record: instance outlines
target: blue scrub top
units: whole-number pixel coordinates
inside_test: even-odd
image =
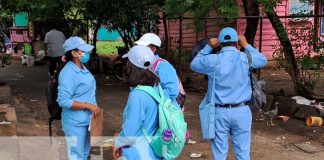
[[[130,146],[136,143],[137,138],[144,136],[141,130],[143,126],[150,136],[154,135],[158,127],[158,105],[156,101],[148,94],[144,91],[140,90],[134,90],[132,89],[129,96],[123,115],[123,121],[122,130],[116,140],[115,144],[118,148],[124,146]],[[155,89],[158,93],[158,89],[156,86]]]
[[[82,70],[76,65],[72,62],[68,62],[61,71],[59,75],[58,97],[57,101],[62,109],[62,122],[68,124],[76,126],[85,126],[89,125],[91,112],[90,110],[75,110],[71,109],[73,101],[84,102],[95,105],[97,105],[96,98],[96,82],[93,76],[84,65]]]
[[[213,77],[214,69],[215,71],[215,104],[237,104],[242,102],[246,102],[250,100],[252,94],[251,83],[249,75],[249,67],[247,55],[245,53],[241,52],[235,47],[230,46],[222,48],[219,54],[209,54],[213,49],[207,44],[196,56],[193,60],[190,66],[192,70],[202,74],[208,75],[208,88],[207,97],[209,102],[211,98],[210,92],[211,93]],[[267,62],[267,58],[257,50],[250,45],[245,47],[245,50],[251,53],[252,61],[252,68],[260,68],[266,66]]]
[[[176,99],[179,93],[179,83],[177,74],[175,69],[169,62],[165,60],[166,61],[160,61],[158,65],[155,70],[155,72],[158,76],[160,79],[160,83],[166,97],[166,98],[170,98],[172,102],[176,102]],[[155,55],[154,59],[154,63],[159,57],[160,59],[159,55]]]

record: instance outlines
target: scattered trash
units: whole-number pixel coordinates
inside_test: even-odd
[[[191,153],[190,156],[190,158],[200,158],[202,155],[202,153]]]
[[[318,104],[312,106],[316,108],[316,109],[320,109],[320,110],[324,109],[324,105],[323,102],[321,102]]]
[[[39,100],[35,99],[32,99],[29,101],[33,102],[37,102]]]
[[[0,121],[0,125],[10,125],[12,123],[10,122],[2,121],[1,123]]]
[[[279,116],[277,117],[281,119],[285,122],[287,122],[288,121],[290,117],[286,116],[285,116],[281,115],[283,116]]]
[[[312,144],[309,142],[305,142],[305,144]]]
[[[264,121],[266,119],[264,118],[260,118],[255,120],[259,121]]]
[[[107,76],[104,78],[108,80],[108,79],[111,77]]]
[[[322,117],[310,116],[308,117],[307,117],[306,121],[306,125],[310,127],[313,126],[322,126],[323,124],[323,118]]]
[[[280,140],[282,138],[276,137],[276,140]]]
[[[197,142],[193,140],[189,139],[187,143],[188,144],[196,144]]]
[[[295,96],[291,97],[291,99],[295,99],[297,104],[308,105],[312,105],[310,104],[315,103],[315,100],[309,100],[301,96]]]
[[[282,139],[285,139],[287,137],[283,136]]]
[[[40,128],[42,126],[35,124],[34,123],[35,126]]]
[[[312,131],[315,133],[318,131],[314,130]]]

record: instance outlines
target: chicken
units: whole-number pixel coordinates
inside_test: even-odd
[[[274,117],[278,114],[278,108],[279,102],[275,102],[274,105],[275,105],[275,109],[265,112],[262,110],[260,110],[260,113],[265,116],[269,118],[270,118],[270,125],[268,120],[267,122],[267,125],[275,126],[276,125],[272,122]]]

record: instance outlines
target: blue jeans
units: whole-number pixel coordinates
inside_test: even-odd
[[[66,140],[67,145],[68,155],[69,160],[87,160],[90,150],[90,133],[88,130],[88,126],[75,126],[63,123],[62,124]]]
[[[215,160],[226,160],[227,156],[228,149],[229,143],[228,144],[229,139],[229,135],[231,135],[232,142],[236,160],[250,160],[250,155],[251,133],[252,115],[249,106],[242,106],[244,107],[228,108],[216,107],[215,129],[216,135],[215,139],[211,139],[211,146],[213,154]]]

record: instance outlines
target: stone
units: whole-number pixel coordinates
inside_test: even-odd
[[[10,104],[0,104],[0,113],[7,113],[9,109],[8,109],[10,106]]]
[[[300,143],[302,144],[295,144],[296,147],[307,153],[315,153],[320,151],[318,148],[310,144]]]
[[[8,111],[5,116],[5,117],[7,120],[8,121],[13,122],[17,122],[17,117],[16,116],[15,109],[11,107],[10,108],[9,106]]]
[[[11,90],[9,86],[7,85],[2,85],[4,86],[0,86],[0,104],[10,104],[11,102],[11,95],[12,97],[11,93]]]

